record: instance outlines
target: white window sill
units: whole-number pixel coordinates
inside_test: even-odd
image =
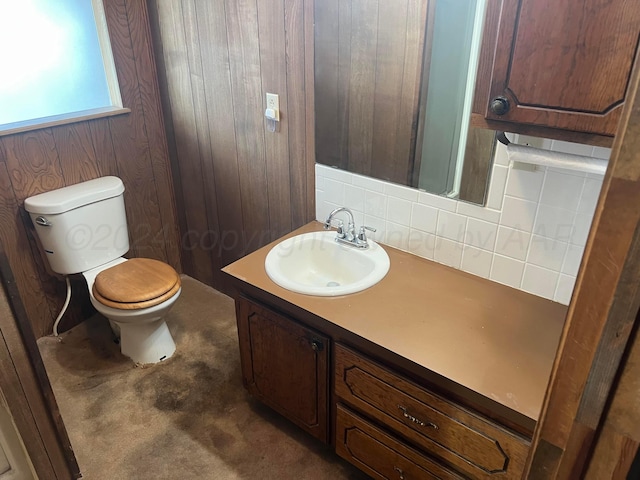
[[[120,107],[106,107],[101,108],[65,114],[13,123],[0,126],[0,137],[24,132],[79,122],[130,113],[131,109]]]

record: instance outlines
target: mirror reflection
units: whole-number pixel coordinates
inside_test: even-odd
[[[483,135],[480,143],[468,127],[481,39],[485,0],[330,0],[315,3],[315,41],[316,161],[329,166],[455,198],[466,199],[464,193],[464,159],[474,155],[491,155],[493,138]],[[486,182],[491,162],[484,158],[480,177]],[[485,185],[481,185],[481,196],[476,195],[476,202],[483,203]]]

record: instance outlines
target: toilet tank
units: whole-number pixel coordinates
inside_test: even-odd
[[[46,256],[53,271],[62,274],[80,273],[102,265],[124,255],[129,249],[129,243],[123,195],[124,185],[118,177],[107,176],[69,186],[27,198],[24,205],[32,220]]]

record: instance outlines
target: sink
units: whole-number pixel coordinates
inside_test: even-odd
[[[265,262],[266,273],[276,284],[290,291],[309,295],[324,296],[336,296],[356,293],[372,286],[379,282],[388,272],[390,263],[388,255],[383,248],[372,240],[368,240],[369,248],[361,249],[335,242],[336,231],[315,232],[298,235],[282,241],[273,247],[267,255]]]

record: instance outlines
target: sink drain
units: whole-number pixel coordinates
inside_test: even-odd
[[[335,287],[340,286],[340,283],[333,281],[331,281],[326,284],[327,287]]]

